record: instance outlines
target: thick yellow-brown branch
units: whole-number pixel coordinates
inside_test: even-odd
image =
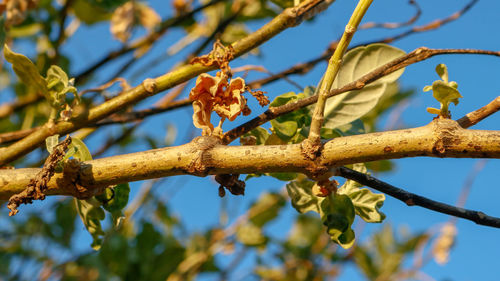
[[[246,146],[225,146],[220,144],[220,139],[209,137],[200,137],[189,143],[184,145],[98,159],[81,163],[80,184],[88,188],[140,180],[186,174],[201,176],[234,173],[239,174],[261,172],[300,172],[309,173],[316,168],[328,168],[343,165],[377,160],[419,156],[465,158],[500,158],[500,131],[467,130],[460,127],[456,121],[445,119],[438,119],[425,126],[416,128],[344,137],[331,140],[325,144],[321,155],[313,162],[302,154],[300,145]],[[0,199],[6,199],[14,194],[22,191],[39,169],[16,169],[14,170],[0,170]],[[75,194],[67,184],[59,185],[67,182],[62,174],[55,174],[48,185],[47,194]]]

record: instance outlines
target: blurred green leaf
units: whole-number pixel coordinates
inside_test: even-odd
[[[263,193],[256,202],[252,204],[252,205],[248,211],[248,215],[249,221],[253,224],[258,227],[262,227],[271,220],[275,219],[281,209],[285,204],[285,198],[281,195],[277,193]]]
[[[238,226],[236,233],[236,239],[241,243],[247,246],[254,246],[254,247],[263,245],[267,242],[267,238],[263,235],[262,230],[262,228],[257,226],[252,223],[248,223]]]
[[[44,95],[52,104],[51,98],[49,95],[46,81],[40,74],[36,66],[32,63],[30,59],[23,55],[11,51],[7,44],[5,44],[3,52],[6,60],[11,63],[14,71],[18,77],[26,86],[30,87],[34,90],[39,94]]]
[[[110,5],[105,4],[101,5],[96,1],[82,0],[76,0],[73,4],[73,10],[76,17],[84,23],[88,25],[94,24],[101,21],[106,21],[110,19],[112,14],[110,10]],[[104,0],[99,2],[104,3]],[[118,2],[123,2],[121,1],[115,1]],[[115,5],[118,6],[119,4]]]
[[[316,242],[323,231],[321,227],[321,222],[319,218],[310,215],[306,215],[300,214],[297,218],[293,227],[289,235],[287,242],[292,245],[296,247],[310,247]]]
[[[111,213],[122,210],[127,204],[129,199],[130,188],[128,183],[123,183],[117,185],[113,187],[107,188],[104,193],[95,197],[103,203],[104,209]]]

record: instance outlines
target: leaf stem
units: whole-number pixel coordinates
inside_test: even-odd
[[[311,128],[308,139],[314,144],[318,144],[320,141],[320,130],[323,123],[324,115],[324,110],[328,93],[341,66],[343,56],[360,22],[373,0],[360,0],[353,13],[338,44],[336,49],[330,60],[326,71],[324,75],[320,86],[319,87],[319,97],[312,117]]]

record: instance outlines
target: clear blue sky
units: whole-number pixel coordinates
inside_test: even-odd
[[[420,90],[438,78],[434,71],[436,64],[443,63],[447,65],[451,80],[457,81],[463,98],[458,106],[451,107],[453,117],[457,118],[488,103],[500,94],[500,86],[497,82],[500,68],[500,58],[468,55],[437,56],[424,62],[408,67],[400,80],[402,89],[416,89],[417,93],[401,116],[399,121],[407,127],[423,126],[432,120],[432,116],[426,112],[425,107],[436,107],[437,103],[430,93],[424,93]],[[232,67],[258,63],[272,72],[278,72],[294,64],[318,56],[331,41],[339,37],[357,1],[337,0],[328,10],[311,22],[286,31],[271,40],[259,50],[263,54],[259,57],[252,56],[238,59],[231,63]],[[499,238],[500,230],[476,225],[470,221],[458,220],[458,239],[449,263],[443,266],[431,262],[422,270],[437,280],[497,280],[496,267],[499,262],[500,242]],[[463,17],[434,31],[413,35],[392,44],[408,52],[422,46],[433,48],[470,48],[498,50],[500,45],[499,23],[500,1],[483,1],[478,3]],[[416,193],[451,204],[455,203],[466,178],[477,160],[459,159],[412,158],[395,161],[396,171],[378,176],[383,180]],[[218,221],[221,200],[217,195],[217,186],[211,178],[179,177],[170,179],[156,191],[159,196],[170,199],[172,210],[193,230],[201,229]],[[118,42],[110,38],[109,26],[102,24],[88,28],[82,27],[64,47],[70,54],[73,49],[79,52],[72,72],[76,73],[108,51],[119,46]],[[489,160],[475,181],[466,204],[467,208],[480,210],[490,215],[499,216],[498,201],[500,197],[500,185],[497,178],[500,160]],[[387,197],[383,210],[387,216],[386,221],[395,226],[406,226],[412,231],[421,231],[438,225],[449,220],[447,216],[417,207],[408,207],[399,201]],[[154,130],[158,138],[164,138],[167,123],[175,124],[178,130],[177,144],[185,142],[186,136],[192,129],[191,119],[192,109],[187,108],[149,118],[135,134]],[[385,0],[375,0],[363,21],[390,22],[406,21],[414,12],[406,1]],[[243,197],[226,196],[227,205],[242,214],[251,202],[266,190],[282,190],[284,182],[261,178],[250,180],[247,184],[247,194]],[[418,3],[424,12],[416,24],[424,24],[437,18],[443,18],[462,8],[468,1],[445,0],[439,1],[422,1]],[[169,32],[144,60],[125,74],[127,78],[152,58],[165,53],[166,49],[184,35],[180,32]],[[404,29],[395,30],[378,29],[362,30],[355,34],[353,44],[377,39],[398,33]],[[174,65],[176,59],[165,59],[147,72],[134,78],[131,84],[136,85],[143,79],[163,74]],[[271,227],[272,233],[278,236],[287,233],[291,225],[291,217],[295,212],[288,203],[285,215]],[[306,76],[292,76],[293,80],[303,86],[316,85],[326,66],[322,63]],[[296,89],[286,82],[278,82],[264,88],[271,98]],[[500,113],[478,124],[474,129],[499,129]],[[171,14],[170,1],[149,1],[162,17]],[[95,150],[106,136],[112,132],[108,130],[107,134],[91,137],[90,148]],[[351,268],[344,273],[339,280],[351,280],[360,274]],[[366,225],[359,241],[377,229],[381,225]],[[142,103],[140,107],[146,107],[159,99],[160,94]],[[262,21],[249,26],[253,31],[266,22]],[[262,110],[252,102],[253,114],[258,113]],[[86,241],[82,243],[82,248],[88,246],[86,234],[81,234]],[[132,183],[132,187],[135,192],[142,183]],[[102,79],[108,78],[104,74],[113,68],[107,68],[102,71]],[[225,131],[237,124],[226,123]],[[140,151],[145,147],[134,147],[131,151]],[[252,74],[250,78],[264,75]],[[184,52],[189,53],[189,47]]]

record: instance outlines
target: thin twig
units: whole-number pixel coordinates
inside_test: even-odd
[[[40,145],[49,136],[55,134],[63,135],[97,122],[126,107],[136,103],[160,92],[169,89],[201,74],[216,68],[215,66],[206,66],[199,64],[195,64],[181,67],[173,71],[153,79],[149,78],[144,80],[141,84],[127,91],[124,91],[115,97],[103,103],[92,108],[88,112],[84,112],[82,118],[75,118],[68,121],[61,121],[50,126],[43,126],[25,138],[7,147],[0,148],[0,165],[4,165],[19,158],[28,153]],[[299,5],[293,8],[288,8],[259,29],[245,37],[232,44],[234,51],[234,59],[252,50],[285,30],[296,26],[315,15],[325,10],[333,1],[331,0],[306,0]]]
[[[414,7],[416,11],[414,16],[413,16],[408,20],[404,22],[398,23],[381,23],[369,22],[362,25],[358,28],[361,29],[379,28],[394,29],[399,28],[413,24],[421,15],[422,11],[420,7],[417,2],[413,0],[409,0],[409,4],[413,6]]]
[[[159,39],[169,28],[178,24],[202,10],[224,0],[213,0],[205,4],[188,12],[166,20],[161,23],[159,28],[154,32],[148,35],[136,42],[128,46],[125,46],[118,50],[112,51],[102,58],[97,62],[90,66],[80,73],[75,76],[75,81],[78,82],[87,77],[97,69],[108,62],[112,60],[120,57],[136,49],[147,45]]]
[[[492,114],[500,110],[500,96],[498,96],[492,101],[488,104],[481,108],[469,113],[463,117],[457,120],[457,121],[461,127],[466,128],[471,127]]]
[[[373,0],[360,0],[353,13],[337,46],[332,56],[329,61],[328,66],[325,72],[320,87],[319,85],[318,98],[312,116],[308,140],[305,144],[309,143],[311,147],[306,152],[311,158],[315,158],[313,156],[318,151],[320,142],[320,130],[322,126],[324,117],[324,112],[328,91],[330,91],[332,85],[342,64],[342,59],[357,29],[359,24],[367,11]]]
[[[361,173],[345,167],[340,167],[338,170],[339,175],[347,179],[353,180],[359,183],[377,190],[397,199],[403,202],[409,206],[413,206],[415,205],[441,213],[469,220],[475,222],[476,224],[500,228],[500,218],[492,217],[485,214],[479,211],[470,210],[450,205],[436,201],[427,198],[404,190],[379,180],[369,175]]]
[[[431,31],[441,27],[445,24],[457,19],[469,10],[478,0],[473,0],[460,10],[448,17],[443,19],[438,19],[424,25],[416,27],[393,36],[372,41],[364,42],[352,46],[352,48],[363,46],[375,43],[390,43],[404,38],[415,33]],[[255,81],[250,86],[253,88],[259,88],[263,85],[273,82],[293,74],[303,74],[307,73],[315,67],[319,63],[328,59],[334,52],[338,42],[335,41],[330,44],[325,52],[320,56],[303,63],[297,64],[283,71],[272,76]]]
[[[54,43],[54,46],[56,50],[57,50],[62,43],[65,39],[66,38],[65,29],[65,24],[69,9],[72,4],[73,4],[74,0],[66,0],[64,5],[61,9],[59,13],[60,14],[59,29],[57,38]],[[58,51],[55,53],[58,54]]]
[[[340,88],[334,89],[329,92],[327,96],[330,97],[354,90],[360,90],[370,83],[395,71],[415,63],[437,55],[452,54],[471,54],[500,56],[500,52],[483,50],[461,49],[429,49],[425,47],[421,47],[386,64],[368,73],[357,80],[347,84]],[[318,96],[314,95],[300,100],[277,107],[271,107],[263,113],[249,121],[225,133],[223,139],[224,143],[229,143],[240,136],[261,125],[277,117],[310,105],[317,101]]]

